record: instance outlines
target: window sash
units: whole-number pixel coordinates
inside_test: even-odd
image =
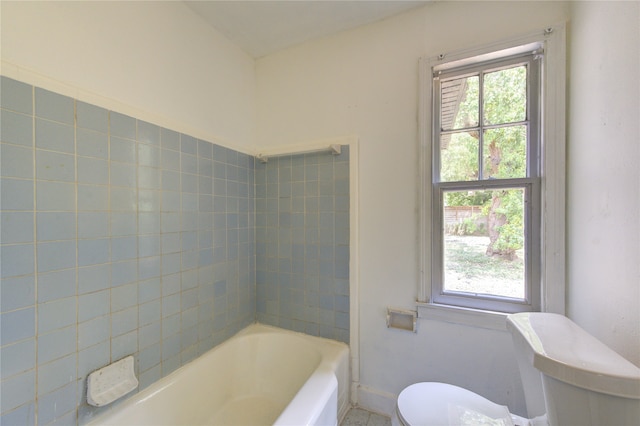
[[[504,312],[517,312],[538,310],[540,306],[540,293],[539,289],[540,275],[539,261],[540,263],[540,178],[519,178],[482,181],[462,182],[446,182],[434,183],[433,190],[432,234],[434,243],[432,251],[432,302],[463,307]],[[523,300],[499,296],[487,295],[480,295],[444,290],[444,219],[443,215],[444,195],[445,191],[474,190],[491,190],[494,189],[524,189],[524,199],[525,267],[524,292],[525,296]]]
[[[466,64],[462,67],[433,73],[432,97],[433,101],[432,154],[432,197],[431,302],[462,307],[505,312],[515,312],[539,310],[541,305],[540,284],[541,241],[540,222],[541,213],[540,152],[540,70],[539,51],[506,58],[494,59],[489,62]],[[522,178],[482,180],[483,157],[482,152],[482,139],[479,140],[478,165],[479,176],[478,180],[458,182],[441,182],[440,143],[442,135],[459,132],[465,129],[459,129],[443,131],[441,123],[441,82],[449,79],[486,73],[515,66],[527,64],[527,104],[526,119],[522,123],[527,125],[527,177]],[[477,295],[466,293],[444,291],[444,240],[443,195],[446,190],[478,190],[499,188],[523,188],[525,193],[525,215],[524,222],[525,244],[525,298],[522,300],[492,295]],[[482,78],[480,78],[479,107],[479,125],[471,128],[479,131],[481,136],[485,129],[515,125],[513,123],[502,123],[498,125],[484,125],[483,120]]]
[[[528,125],[527,148],[527,177],[533,177],[540,176],[540,104],[541,90],[540,53],[537,49],[534,53],[520,54],[515,57],[493,60],[489,63],[476,64],[464,66],[463,68],[434,73],[432,90],[433,106],[433,141],[432,162],[433,182],[439,182],[441,168],[440,159],[440,136],[463,132],[467,130],[476,130],[480,133],[479,170],[479,175],[482,176],[482,136],[484,130],[513,126],[520,124]],[[513,122],[487,125],[483,123],[483,115],[482,78],[480,82],[479,117],[479,124],[470,128],[446,130],[441,130],[441,98],[440,93],[442,81],[450,79],[491,72],[516,66],[523,64],[527,64],[527,103],[526,120]]]

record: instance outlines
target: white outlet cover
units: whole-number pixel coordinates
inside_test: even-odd
[[[134,367],[134,360],[133,356],[129,356],[93,372],[89,376],[87,382],[87,401],[90,405],[99,407],[109,404],[134,390],[138,387],[138,381],[135,376]]]

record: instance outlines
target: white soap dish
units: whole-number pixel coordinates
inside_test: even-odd
[[[138,387],[138,381],[135,376],[134,367],[134,360],[133,356],[129,356],[93,372],[88,376],[87,385],[87,401],[90,405],[99,407],[109,404],[134,390]]]

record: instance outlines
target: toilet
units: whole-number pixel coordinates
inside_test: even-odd
[[[507,327],[512,336],[524,391],[528,417],[526,418],[510,413],[508,407],[497,404],[469,390],[449,384],[434,382],[417,383],[407,387],[399,394],[392,424],[407,426],[476,425],[528,426],[603,425],[640,425],[640,369],[609,348],[562,315],[547,313],[518,313],[507,316]]]

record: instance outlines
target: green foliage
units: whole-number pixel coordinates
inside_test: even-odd
[[[480,90],[478,75],[464,77],[464,84],[461,89],[463,94],[459,103],[453,125],[454,132],[441,136],[441,181],[476,181],[481,175],[484,180],[526,177],[527,129],[525,125],[508,124],[527,120],[526,66],[515,66],[484,73],[482,91],[483,125],[499,125],[485,130],[470,127],[478,126]],[[513,253],[524,246],[524,201],[521,189],[489,191],[464,191],[446,192],[444,201],[446,206],[481,206],[484,214],[497,218],[495,227],[490,234],[498,234],[497,238],[492,237],[490,245],[493,252]],[[469,224],[464,223],[451,230],[454,235],[470,235],[477,231]],[[482,174],[478,169],[480,152],[482,152]],[[480,151],[480,131],[484,131],[482,139],[483,146]],[[498,197],[500,202],[495,202],[494,197]]]
[[[487,191],[457,191],[453,192],[445,192],[445,206],[485,206],[491,199],[491,193]]]
[[[526,119],[526,66],[518,66],[484,74],[484,90],[483,94],[484,118],[484,124],[498,124],[522,121]]]
[[[524,244],[524,225],[523,221],[524,213],[524,204],[523,195],[521,190],[507,190],[503,191],[495,191],[500,193],[496,195],[501,199],[500,207],[494,211],[498,214],[504,215],[507,219],[506,223],[498,227],[499,236],[493,244],[493,249],[502,252],[511,252],[523,248]]]
[[[464,181],[475,180],[479,177],[478,170],[478,141],[471,133],[464,132],[462,133],[456,133],[449,135],[450,139],[446,149],[441,150],[441,177],[442,181]]]
[[[465,77],[464,79],[463,97],[458,107],[458,112],[454,121],[453,129],[457,129],[475,126],[477,126],[479,122],[479,76],[472,76],[470,77]]]
[[[486,130],[483,139],[484,146],[483,171],[485,179],[490,179],[517,178],[526,176],[526,126],[510,126]]]
[[[481,224],[477,224],[477,219],[474,215],[474,217],[464,219],[462,222],[453,224],[447,227],[445,231],[446,234],[451,235],[465,236],[466,235],[483,235],[485,232],[485,227]]]

